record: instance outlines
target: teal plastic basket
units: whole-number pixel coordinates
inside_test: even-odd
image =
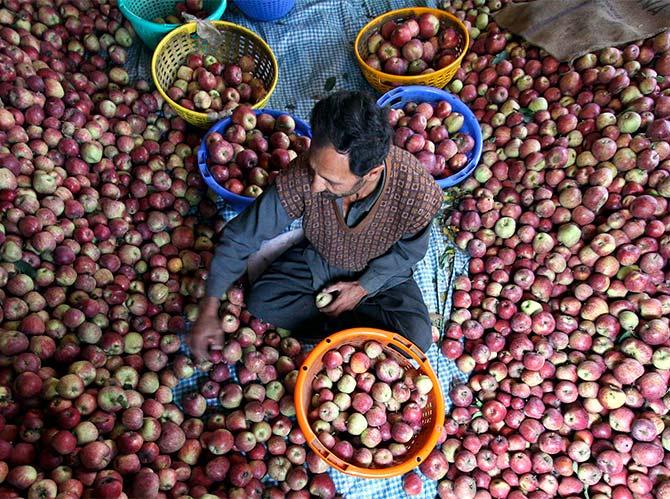
[[[136,33],[149,48],[154,49],[165,35],[182,24],[160,24],[152,22],[153,19],[170,15],[175,15],[178,0],[118,0],[119,8],[132,25]],[[219,20],[223,15],[227,5],[227,0],[204,0],[204,10],[212,13],[205,19],[212,20]]]

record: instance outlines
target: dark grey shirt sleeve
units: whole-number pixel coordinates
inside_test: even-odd
[[[211,263],[206,284],[206,296],[221,298],[231,285],[245,273],[248,258],[258,250],[264,241],[272,239],[280,234],[290,225],[293,220],[282,206],[275,186],[271,184],[254,203],[225,225]]]
[[[431,222],[425,228],[414,234],[405,236],[393,245],[385,254],[370,261],[366,269],[358,280],[360,285],[371,295],[375,293],[381,288],[393,277],[399,276],[408,271],[425,256],[429,245]]]

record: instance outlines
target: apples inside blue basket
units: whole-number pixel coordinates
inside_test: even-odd
[[[233,209],[240,211],[250,205],[281,169],[286,167],[291,160],[309,147],[312,134],[309,125],[304,121],[285,112],[267,109],[252,109],[248,106],[239,106],[231,116],[216,123],[202,139],[197,156],[198,167],[205,182],[212,191],[224,199]]]
[[[478,163],[482,153],[482,139],[480,125],[471,110],[459,99],[446,91],[426,86],[402,86],[394,89],[383,95],[378,101],[378,105],[391,107],[390,121],[395,130],[393,143],[414,154],[424,166],[435,178],[438,185],[444,189],[458,184],[472,174]]]

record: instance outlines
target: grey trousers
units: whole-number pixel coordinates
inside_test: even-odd
[[[291,330],[296,337],[317,340],[340,330],[353,327],[373,327],[399,333],[417,345],[424,353],[430,346],[432,341],[431,324],[428,311],[419,288],[410,272],[393,278],[381,289],[374,294],[366,296],[355,309],[336,318],[330,318],[319,311],[315,304],[316,294],[327,285],[340,281],[355,280],[357,274],[329,266],[307,241],[303,241],[280,255],[253,284],[247,298],[247,307],[253,315],[276,326]]]

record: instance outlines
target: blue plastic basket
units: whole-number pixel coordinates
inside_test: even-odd
[[[138,35],[149,48],[154,49],[165,35],[177,27],[181,26],[181,24],[162,24],[154,23],[152,20],[159,17],[175,14],[175,7],[179,0],[118,0],[118,7],[129,21]],[[218,20],[222,17],[227,5],[227,0],[204,0],[204,6],[206,11],[211,13],[206,19],[211,20]]]
[[[197,155],[198,166],[201,174],[205,182],[211,190],[224,199],[235,210],[239,212],[254,202],[255,198],[238,195],[226,189],[215,181],[210,172],[207,164],[208,154],[206,143],[207,138],[211,133],[216,132],[223,134],[233,120],[229,117],[221,120],[212,126],[202,139]],[[312,137],[310,126],[302,120],[292,115],[291,116],[295,122],[295,135]],[[276,118],[287,113],[280,111],[265,109],[254,109],[256,115],[266,113],[271,115]]]
[[[426,86],[403,86],[391,90],[378,99],[378,106],[388,106],[393,109],[401,108],[409,102],[419,103],[423,102],[434,103],[440,101],[447,101],[451,104],[452,110],[464,115],[464,123],[461,130],[474,138],[475,147],[468,155],[470,161],[462,170],[450,176],[440,179],[436,179],[437,184],[443,189],[457,185],[471,175],[479,162],[482,152],[482,139],[480,125],[471,110],[457,97],[443,90]]]
[[[261,21],[271,21],[279,19],[285,16],[291,11],[295,4],[295,0],[234,0],[235,5],[248,17],[254,20]]]

